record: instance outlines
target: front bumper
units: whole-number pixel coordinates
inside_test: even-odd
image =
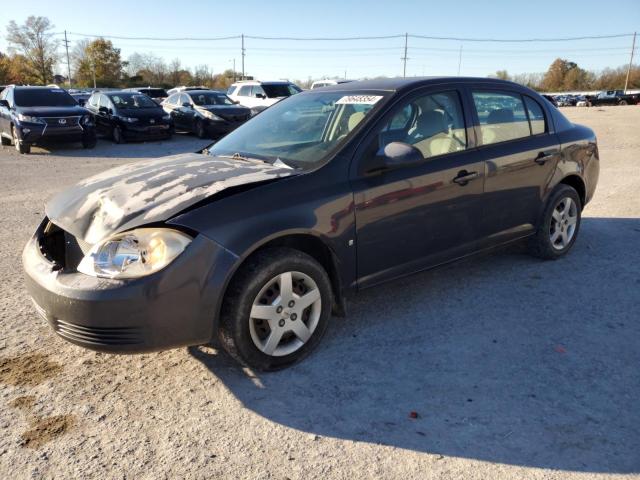
[[[208,121],[206,127],[208,135],[225,135],[229,133],[237,128],[247,121],[243,121],[235,122],[226,121],[222,122],[218,121]]]
[[[60,127],[52,125],[21,122],[16,124],[16,128],[19,138],[22,142],[30,144],[49,141],[72,142],[85,140],[95,136],[95,128],[94,124],[88,124],[83,126],[79,124],[70,126]]]
[[[27,288],[40,315],[45,318],[57,334],[77,345],[99,351],[118,353],[138,353],[210,342],[217,324],[217,314],[227,275],[236,259],[234,255],[203,235],[196,236],[186,250],[166,268],[149,276],[133,280],[113,280],[88,276],[74,271],[56,270],[57,266],[42,255],[37,237],[42,227],[24,248],[23,261]]]
[[[138,140],[160,138],[167,138],[172,133],[172,125],[166,123],[151,125],[143,125],[143,126],[132,124],[124,124],[123,122],[122,127],[123,136],[127,139],[134,140]]]

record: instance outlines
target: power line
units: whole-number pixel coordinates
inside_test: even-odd
[[[169,41],[214,41],[245,38],[248,39],[282,41],[347,41],[370,40],[381,40],[410,37],[415,39],[449,41],[468,42],[493,42],[497,43],[544,42],[554,42],[607,39],[632,37],[634,33],[627,33],[570,37],[544,38],[545,37],[509,39],[493,38],[433,36],[413,34],[404,34],[377,36],[356,36],[334,37],[299,37],[277,36],[236,35],[213,37],[145,37],[110,35],[89,34],[77,32],[67,32],[71,34],[84,37],[96,38],[100,37],[105,38],[132,40]],[[59,36],[64,32],[57,32]]]

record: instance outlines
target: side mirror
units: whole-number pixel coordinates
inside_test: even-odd
[[[109,109],[107,107],[103,106],[102,106],[97,110],[102,114],[109,114]]]
[[[267,97],[265,95],[260,93],[256,93],[255,96],[256,98],[260,98],[263,99]]]
[[[414,166],[424,162],[424,158],[421,152],[415,146],[401,142],[391,142],[385,146],[382,154],[378,153],[375,163],[367,172],[367,174],[375,174],[406,167]]]
[[[4,100],[0,100],[0,105],[1,107],[10,108],[8,101],[3,99]]]

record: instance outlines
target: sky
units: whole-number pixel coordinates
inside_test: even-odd
[[[4,9],[0,24],[0,51],[7,51],[6,26],[11,19],[21,24],[30,15],[46,16],[53,22],[56,32],[67,30],[71,47],[84,38],[77,34],[131,37],[215,37],[240,35],[261,36],[311,37],[382,36],[411,34],[442,37],[506,39],[575,37],[632,33],[640,28],[640,0],[583,1],[539,0],[535,2],[459,0],[453,2],[408,0],[378,1],[369,0],[267,1],[143,0],[139,1],[109,0],[102,9],[65,0],[21,0]],[[409,37],[408,42],[407,76],[438,75],[484,76],[506,69],[510,74],[544,72],[556,57],[566,58],[591,71],[628,64],[632,41],[630,37],[577,41],[516,43],[418,39]],[[263,80],[276,79],[304,80],[337,77],[357,78],[402,75],[404,38],[341,41],[267,40],[245,39],[245,73]],[[125,60],[132,52],[152,52],[168,61],[178,57],[184,67],[207,64],[215,73],[231,68],[235,58],[236,70],[241,71],[241,40],[198,41],[111,39]],[[636,46],[636,64],[640,62],[640,37]],[[57,73],[66,73],[66,68],[61,65]]]

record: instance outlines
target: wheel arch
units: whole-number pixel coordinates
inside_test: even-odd
[[[564,184],[570,186],[576,190],[579,196],[581,203],[581,209],[583,209],[585,205],[586,199],[586,185],[583,179],[579,175],[575,174],[571,174],[563,178],[558,184]]]
[[[217,310],[219,314],[230,283],[237,274],[241,267],[262,251],[266,249],[280,247],[291,248],[305,253],[318,261],[328,274],[331,284],[334,301],[331,312],[335,315],[342,317],[346,315],[346,308],[337,256],[326,242],[321,239],[317,234],[310,232],[296,232],[282,233],[268,238],[253,246],[244,254],[240,256],[226,280]]]

